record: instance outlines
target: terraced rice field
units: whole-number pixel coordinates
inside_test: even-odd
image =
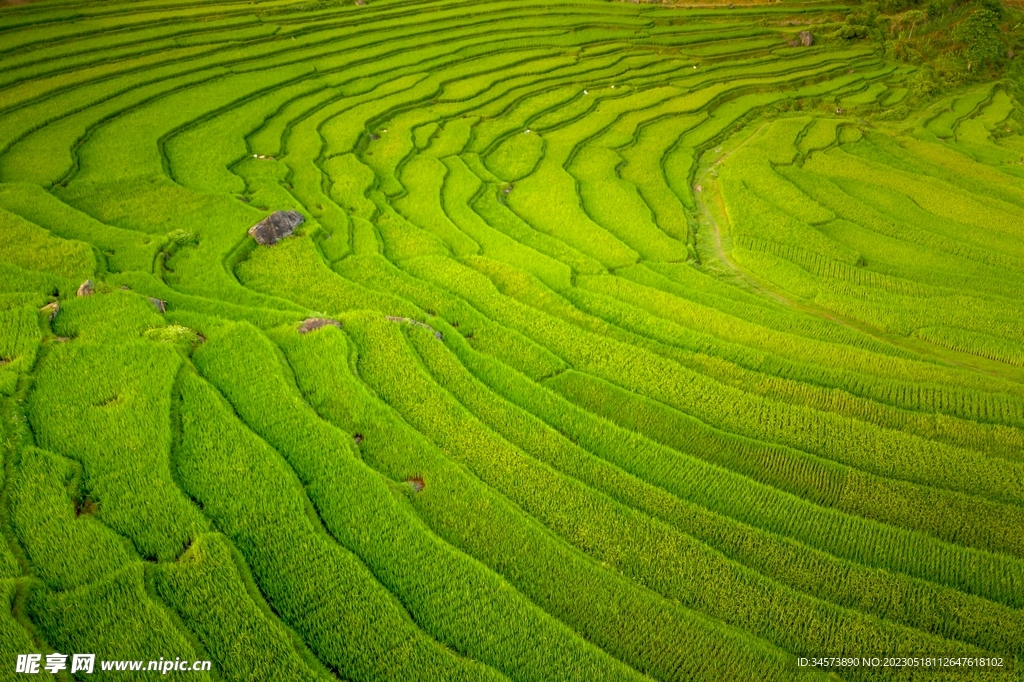
[[[0,677],[14,676],[16,654],[92,652],[102,659],[210,659],[199,680],[574,680],[1021,679],[1024,630],[1024,139],[1013,134],[1022,112],[1009,83],[975,85],[888,121],[874,115],[904,100],[914,68],[884,61],[868,44],[789,46],[802,26],[842,19],[846,5],[800,4],[687,8],[590,0],[370,0],[366,3],[151,0],[104,2],[69,0],[0,7],[0,390],[4,428],[0,562]],[[847,667],[831,674],[797,665],[797,657],[924,656],[1001,657],[1004,672]],[[298,210],[306,223],[273,246],[256,245],[246,230],[276,210]],[[97,671],[74,679],[151,679],[153,674]],[[334,323],[299,331],[309,317]]]

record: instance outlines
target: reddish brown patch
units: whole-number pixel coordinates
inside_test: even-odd
[[[88,497],[82,499],[76,500],[74,505],[76,517],[87,515],[94,515],[97,511],[97,503]]]
[[[326,326],[333,326],[340,329],[341,327],[341,323],[335,320],[324,318],[308,318],[301,324],[298,330],[300,334],[305,334],[322,328]]]
[[[412,488],[413,492],[421,492],[425,487],[425,480],[421,477],[413,477],[406,480],[405,482]]]

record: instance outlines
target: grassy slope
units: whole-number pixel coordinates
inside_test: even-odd
[[[101,658],[210,658],[215,680],[404,679],[818,679],[819,671],[795,669],[794,656],[916,654],[1024,658],[1024,241],[1023,141],[1013,58],[1016,10],[977,3],[699,6],[611,2],[372,0],[367,4],[97,3],[85,0],[0,8],[0,415],[4,420],[0,571],[10,608],[1,610],[3,653],[93,651]],[[307,223],[275,247],[256,247],[245,231],[272,210],[300,210]],[[842,669],[841,679],[917,679],[915,671]],[[306,317],[327,317],[339,324],[300,334]],[[790,45],[803,28],[816,34],[814,47]],[[96,292],[75,295],[87,278]]]

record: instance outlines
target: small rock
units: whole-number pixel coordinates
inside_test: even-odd
[[[95,293],[93,281],[87,279],[78,287],[77,292],[77,296],[80,297],[90,296]]]
[[[421,477],[413,477],[406,480],[406,483],[412,488],[413,492],[417,493],[422,491],[425,487],[425,480]]]
[[[340,329],[342,325],[339,321],[325,318],[307,318],[300,326],[298,330],[300,334],[305,334],[327,326],[333,326]]]
[[[801,31],[798,35],[802,46],[807,47],[812,46],[814,41],[813,35],[810,31],[804,30],[806,31]]]
[[[357,434],[354,434],[354,442],[357,446],[363,442],[364,438],[363,434],[359,433],[355,433]]]
[[[249,229],[248,233],[258,244],[269,246],[276,244],[279,240],[291,234],[295,228],[304,223],[304,217],[296,211],[276,211],[269,216]]]
[[[166,301],[157,298],[149,297],[148,300],[155,306],[158,311],[162,314],[166,312]]]
[[[40,308],[40,312],[49,313],[49,320],[51,321],[55,318],[58,313],[60,309],[59,303],[56,300]]]
[[[844,115],[845,112],[843,108],[837,108],[834,112],[838,115]]]

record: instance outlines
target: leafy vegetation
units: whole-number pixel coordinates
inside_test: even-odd
[[[208,680],[783,680],[1024,679],[1024,213],[1020,9],[990,0],[884,0],[850,5],[797,3],[706,5],[605,0],[127,3],[48,0],[0,7],[0,580],[0,678],[26,653],[95,652],[99,659],[209,659]],[[1002,671],[798,667],[798,656],[999,657]],[[271,246],[257,243],[246,231],[276,211],[299,211],[305,222]]]

